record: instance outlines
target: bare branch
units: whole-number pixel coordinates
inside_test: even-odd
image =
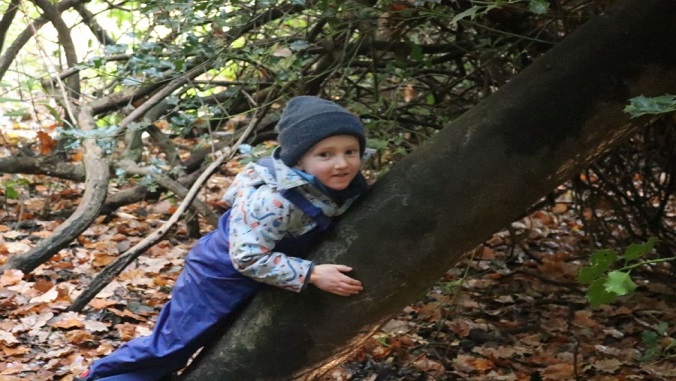
[[[237,151],[238,146],[243,142],[257,123],[257,119],[253,118],[246,131],[236,143],[233,147],[228,147],[219,152],[220,156],[205,170],[191,188],[187,195],[168,221],[157,230],[120,256],[112,263],[105,268],[75,300],[68,309],[71,311],[81,311],[91,299],[95,297],[112,279],[123,271],[127,266],[144,252],[162,239],[166,234],[176,223],[180,217],[185,211],[196,196],[202,186],[211,175],[226,159],[230,160]]]
[[[74,7],[78,12],[82,18],[84,24],[86,24],[92,32],[93,34],[102,45],[113,45],[117,42],[111,38],[108,34],[106,30],[101,27],[95,19],[95,16],[87,9],[85,5],[81,3],[82,4],[78,4]]]
[[[16,57],[23,47],[38,30],[49,21],[44,17],[41,17],[37,19],[30,25],[17,37],[0,58],[0,79],[2,79]],[[56,5],[55,6],[58,12],[62,12],[67,9],[74,7],[77,3],[83,3],[89,0],[64,0],[64,1]]]
[[[22,255],[11,256],[4,265],[0,267],[0,271],[12,268],[28,273],[47,260],[60,250],[65,247],[94,222],[106,197],[109,177],[109,159],[97,144],[95,138],[84,138],[82,145],[85,149],[84,164],[86,171],[85,191],[82,199],[76,211],[54,231],[51,236],[41,241],[32,249]],[[83,131],[90,131],[96,128],[92,113],[91,107],[82,106],[78,113],[78,121]]]
[[[20,0],[11,0],[10,4],[8,5],[6,10],[0,22],[0,52],[2,50],[7,32],[18,10],[18,7],[20,3]]]
[[[0,173],[15,173],[30,174],[47,175],[75,181],[81,181],[85,180],[85,167],[80,163],[70,163],[64,162],[63,158],[56,155],[33,157],[25,156],[13,156],[0,158]]]
[[[117,163],[118,167],[130,174],[145,176],[149,176],[160,185],[173,193],[180,198],[185,198],[189,192],[183,185],[166,175],[156,173],[151,170],[152,169],[139,167],[135,162],[127,160],[122,160]],[[213,212],[208,205],[196,198],[192,203],[192,205],[196,211],[206,219],[208,223],[215,227],[218,221],[218,217]]]
[[[62,18],[59,10],[47,0],[31,0],[43,11],[45,16],[53,25],[57,32],[59,42],[63,49],[65,54],[67,63],[70,68],[78,64],[78,60],[74,44],[70,34],[70,29],[65,23]],[[76,100],[79,96],[80,90],[80,78],[78,72],[66,80],[68,97]]]

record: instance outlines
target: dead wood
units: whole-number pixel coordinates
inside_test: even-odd
[[[90,284],[76,299],[68,309],[72,311],[81,311],[87,304],[94,297],[132,262],[148,249],[161,240],[171,228],[172,228],[194,199],[204,183],[223,162],[232,158],[241,144],[255,126],[257,120],[254,118],[241,138],[231,147],[227,147],[217,153],[216,158],[195,182],[177,209],[172,215],[169,220],[158,229],[119,257],[112,263],[105,267]]]
[[[22,255],[10,256],[7,262],[1,267],[0,271],[12,268],[28,273],[47,260],[60,250],[66,246],[92,224],[95,218],[99,215],[99,211],[107,195],[109,175],[109,158],[97,144],[95,138],[85,138],[82,143],[85,150],[84,163],[86,170],[85,191],[80,204],[74,213],[67,219],[53,232],[51,236],[41,241],[32,249]],[[91,108],[87,106],[81,106],[78,113],[78,120],[80,127],[83,131],[90,131],[96,128]]]

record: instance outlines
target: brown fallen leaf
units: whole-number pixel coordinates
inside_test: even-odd
[[[0,287],[4,287],[14,285],[18,283],[22,280],[24,275],[22,271],[14,269],[6,269],[0,277]]]
[[[115,327],[117,330],[121,340],[124,341],[128,341],[136,337],[136,325],[128,323],[125,323],[121,324],[116,324]]]
[[[56,287],[53,287],[43,294],[30,299],[30,303],[33,304],[47,303],[55,301],[59,295],[59,293]]]
[[[113,308],[109,308],[108,310],[121,317],[127,317],[140,321],[146,321],[146,319],[139,315],[135,314],[132,312],[126,309],[123,311]]]
[[[93,335],[89,332],[85,330],[72,330],[65,333],[67,340],[71,343],[78,345],[82,345],[91,342],[95,341]]]
[[[9,345],[18,344],[19,342],[14,335],[9,332],[2,330],[0,330],[0,342],[2,342],[6,345]]]
[[[413,364],[416,368],[421,370],[429,374],[436,379],[440,378],[444,374],[446,370],[444,366],[440,362],[429,359],[427,356],[423,355],[415,361],[414,360]]]
[[[573,364],[565,363],[559,363],[547,366],[542,372],[545,380],[555,380],[560,381],[567,380],[571,379],[574,375],[574,368]]]
[[[15,347],[4,346],[2,350],[5,355],[8,356],[20,356],[30,352],[30,349],[26,346],[13,346]]]
[[[118,304],[119,302],[107,299],[97,298],[91,300],[88,304],[90,306],[94,309],[97,310],[105,309],[105,308]]]
[[[55,328],[69,329],[72,328],[80,328],[84,327],[83,316],[75,312],[66,312],[50,320],[49,325]]]

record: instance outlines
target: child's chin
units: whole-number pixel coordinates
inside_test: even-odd
[[[335,183],[327,184],[326,185],[327,187],[335,191],[341,191],[345,189],[349,186],[349,183],[337,182],[333,182]]]
[[[347,188],[347,186],[338,185],[335,185],[331,186],[327,186],[332,190],[337,191],[341,191]]]

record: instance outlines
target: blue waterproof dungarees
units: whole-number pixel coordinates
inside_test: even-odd
[[[250,300],[262,284],[240,274],[233,266],[229,256],[228,229],[230,211],[219,219],[218,228],[201,238],[186,257],[185,266],[174,287],[171,300],[164,306],[151,335],[131,340],[110,355],[94,363],[86,380],[117,381],[156,381],[184,367],[191,356],[218,334],[219,324]],[[281,194],[318,223],[316,228],[298,237],[283,238],[274,249],[292,256],[302,256],[306,254],[322,232],[330,229],[331,219],[322,213],[321,209],[313,205],[292,188]]]

